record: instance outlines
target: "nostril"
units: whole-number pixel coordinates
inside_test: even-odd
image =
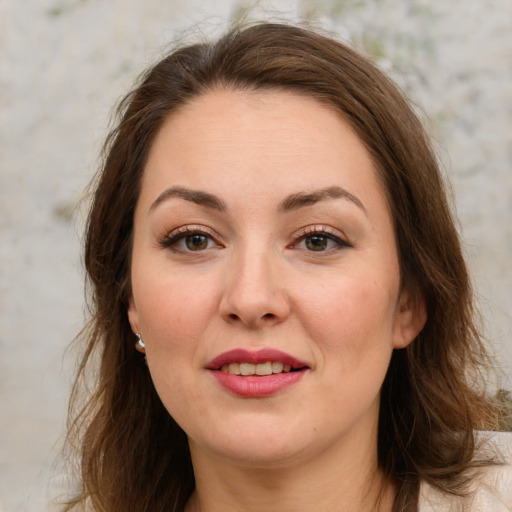
[[[271,313],[268,313],[262,316],[263,319],[274,319],[276,316],[275,315]]]

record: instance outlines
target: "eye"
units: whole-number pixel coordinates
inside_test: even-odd
[[[176,252],[199,252],[214,248],[218,248],[221,246],[205,228],[198,229],[200,228],[184,226],[173,231],[164,238],[160,243],[161,246],[168,248]]]
[[[324,235],[312,235],[304,238],[304,243],[308,250],[315,251],[324,251],[336,245],[336,242]]]
[[[182,239],[189,250],[194,251],[199,251],[208,248],[210,242],[214,242],[203,234],[196,233],[192,235],[187,236]]]
[[[299,233],[299,241],[294,246],[294,248],[308,251],[319,252],[327,252],[345,247],[351,247],[351,245],[340,237],[326,230],[326,228],[319,229],[315,228],[307,228],[304,233]]]

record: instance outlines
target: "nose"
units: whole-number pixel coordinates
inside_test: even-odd
[[[278,324],[284,321],[290,313],[290,303],[286,292],[284,288],[282,274],[272,255],[269,253],[246,250],[243,254],[238,254],[230,264],[223,294],[219,307],[222,318],[229,323],[244,325],[251,329],[257,329]]]

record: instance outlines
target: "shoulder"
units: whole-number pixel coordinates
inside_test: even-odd
[[[487,466],[480,470],[473,480],[467,497],[463,498],[447,495],[423,482],[420,489],[419,512],[512,512],[512,432],[479,432],[476,439],[481,442],[480,457],[492,457],[501,462],[501,464]]]

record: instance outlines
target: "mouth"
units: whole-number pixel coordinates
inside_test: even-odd
[[[263,349],[253,352],[242,349],[236,349],[222,354],[217,357],[206,366],[222,387],[239,396],[256,398],[272,395],[286,388],[299,381],[307,372],[310,368],[307,364],[286,353],[272,349]]]
[[[284,352],[274,349],[267,348],[254,351],[250,351],[243,349],[237,349],[222,353],[207,364],[206,368],[210,370],[223,372],[239,376],[266,376],[277,374],[294,372],[309,369],[309,366],[304,362]]]
[[[306,367],[300,368],[293,368],[290,364],[285,364],[279,361],[266,361],[268,362],[255,364],[244,362],[237,362],[221,365],[220,371],[234,375],[243,376],[266,376],[275,374],[288,373],[294,371],[299,371],[302,369],[306,369]]]

